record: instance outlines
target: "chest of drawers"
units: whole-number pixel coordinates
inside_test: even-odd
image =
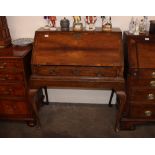
[[[31,62],[30,64],[31,58],[31,53],[32,47],[30,46],[26,46],[24,47],[14,47],[0,48],[0,119],[17,120],[24,120],[32,123],[35,119],[35,115],[33,114],[33,110],[32,106],[29,102],[28,97],[28,88],[29,90],[28,82],[30,77],[31,71]]]
[[[127,102],[124,111],[124,118],[122,122],[122,128],[134,128],[136,124],[142,124],[145,122],[151,122],[155,121],[155,36],[153,35],[143,35],[135,36],[131,35],[127,32],[124,33],[125,61],[126,63],[125,68],[126,86],[127,98]]]

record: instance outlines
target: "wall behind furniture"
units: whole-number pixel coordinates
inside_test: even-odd
[[[51,102],[65,102],[84,103],[97,103],[104,104],[108,103],[110,92],[111,91],[95,90],[77,90],[67,89],[69,90],[63,89],[48,89],[49,94],[49,98]],[[8,25],[10,30],[11,36],[13,40],[18,38],[27,37],[33,38],[36,30],[41,27],[45,26],[47,23],[43,18],[43,16],[7,16]],[[112,16],[112,23],[113,27],[120,27],[122,31],[127,30],[128,30],[128,26],[131,19],[131,16]],[[60,20],[64,17],[62,16],[58,16],[57,19],[57,25],[59,28],[60,24]],[[101,19],[99,16],[96,25],[100,27],[101,25]],[[71,16],[67,16],[67,17],[70,21],[71,26],[72,26],[73,20]],[[155,16],[149,16],[149,20],[155,20]],[[143,16],[133,17],[141,19],[142,17]],[[84,17],[82,17],[82,20],[84,24]],[[115,98],[114,96],[113,103],[115,103]]]

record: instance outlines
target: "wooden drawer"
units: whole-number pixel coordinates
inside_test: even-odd
[[[0,97],[6,97],[4,96],[9,97],[21,97],[25,95],[25,91],[24,86],[23,84],[10,84],[8,85],[4,84],[0,84]]]
[[[136,104],[142,104],[142,102],[147,104],[151,103],[149,104],[154,104],[155,106],[155,89],[131,89],[130,93],[127,93],[130,95],[128,95],[131,101],[136,102],[138,103]]]
[[[26,114],[30,114],[30,111],[28,106],[26,102],[21,100],[22,101],[10,100],[1,100],[0,98],[0,115],[19,115]]]
[[[133,78],[148,79],[155,79],[155,69],[131,69],[130,68],[129,73]]]
[[[82,67],[66,66],[37,66],[33,67],[33,70],[34,74],[40,75],[51,76],[84,76],[101,77],[115,77],[117,76],[117,72],[116,69],[115,69],[111,67]]]
[[[13,73],[11,74],[21,73],[23,70],[23,66],[22,62],[18,60],[6,59],[1,60],[0,58],[0,73],[8,73],[6,74]]]
[[[132,77],[128,78],[127,83],[127,85],[131,88],[143,88],[147,87],[148,88],[155,89],[155,79],[133,79]]]
[[[133,103],[130,108],[130,117],[135,118],[150,119],[155,118],[155,105],[151,105],[145,104],[147,105],[144,104],[140,106],[141,105],[136,105]]]
[[[4,74],[6,73],[2,74],[0,72],[0,81],[3,82],[14,82],[23,81],[24,79],[23,75],[19,74]]]

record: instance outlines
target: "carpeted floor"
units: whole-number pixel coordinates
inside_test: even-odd
[[[21,122],[14,122],[0,121],[0,137],[6,137],[13,138],[11,137],[17,138],[15,137],[22,138],[30,138],[28,137],[35,138],[62,138],[100,138],[104,137],[109,138],[122,138],[129,137],[133,138],[133,137],[137,138],[137,137],[141,138],[146,137],[155,137],[155,124],[149,125],[137,126],[136,130],[132,131],[121,131],[117,133],[114,130],[116,110],[115,106],[111,107],[111,108],[107,105],[91,104],[82,104],[56,103],[52,103],[49,105],[43,106],[40,111],[40,117],[42,125],[40,129],[33,127],[28,127],[25,123]]]

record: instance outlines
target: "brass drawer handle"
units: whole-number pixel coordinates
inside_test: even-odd
[[[137,72],[134,72],[133,75],[136,76],[137,76]]]
[[[8,76],[7,74],[4,78],[0,78],[0,80],[4,81],[7,80],[8,80]]]
[[[147,110],[144,112],[145,116],[149,117],[152,116],[152,112],[149,110]]]
[[[152,72],[152,78],[155,78],[155,72]]]
[[[150,85],[151,87],[155,87],[155,81],[150,81]]]
[[[0,66],[0,69],[4,69],[5,67],[4,66]]]
[[[147,95],[147,99],[150,100],[154,100],[155,99],[155,95],[151,93]]]
[[[0,69],[4,69],[7,63],[3,63],[0,67]]]

